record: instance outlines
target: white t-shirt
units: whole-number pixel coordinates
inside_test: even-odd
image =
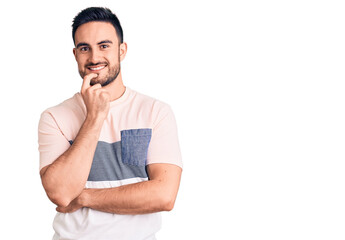
[[[174,164],[182,168],[182,163],[175,118],[170,106],[157,100],[139,93],[127,87],[125,93],[118,99],[110,103],[109,113],[104,122],[96,149],[91,169],[85,188],[111,188],[137,182],[148,181],[148,176],[146,170],[146,165],[154,163],[165,163]],[[87,208],[83,208],[71,213],[57,213],[53,225],[55,232],[54,239],[103,240],[115,239],[128,240],[155,239],[154,235],[160,229],[161,223],[160,213],[136,215],[122,215],[107,213]],[[39,123],[38,136],[40,159],[40,170],[53,162],[72,145],[75,138],[86,117],[86,108],[80,93],[76,93],[73,97],[54,107],[48,109],[43,112]]]

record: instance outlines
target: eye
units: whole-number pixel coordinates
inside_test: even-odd
[[[84,46],[86,47],[82,47],[81,46],[80,51],[85,52],[89,50],[89,47],[88,47]]]
[[[105,49],[109,47],[109,45],[104,44],[100,45],[101,50],[102,49]]]

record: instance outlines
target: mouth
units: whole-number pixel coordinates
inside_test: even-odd
[[[96,65],[98,66],[93,66],[92,67],[90,66],[86,68],[88,69],[92,72],[98,72],[104,69],[107,65]]]

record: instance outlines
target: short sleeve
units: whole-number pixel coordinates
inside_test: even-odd
[[[62,133],[53,117],[49,112],[45,111],[41,115],[38,128],[38,141],[40,157],[40,165],[39,170],[55,161],[56,159],[70,147],[70,145],[68,141]]]
[[[152,131],[152,135],[148,149],[147,164],[158,163],[167,163],[176,165],[182,168],[183,167],[181,154],[178,137],[177,127],[175,117],[169,105],[165,105],[159,112],[156,124],[153,127]]]

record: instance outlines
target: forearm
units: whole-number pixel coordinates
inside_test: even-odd
[[[86,118],[76,137],[72,146],[50,165],[45,169],[41,169],[45,172],[41,172],[42,183],[46,191],[48,196],[55,204],[65,206],[67,205],[82,192],[85,186],[91,167],[94,154],[97,144],[102,124],[98,119],[94,119]]]
[[[80,196],[80,201],[82,206],[105,212],[120,214],[143,214],[164,211],[168,211],[172,209],[176,198],[164,189],[164,183],[157,180],[151,180],[149,181],[126,185],[114,188],[100,189],[85,189]]]

